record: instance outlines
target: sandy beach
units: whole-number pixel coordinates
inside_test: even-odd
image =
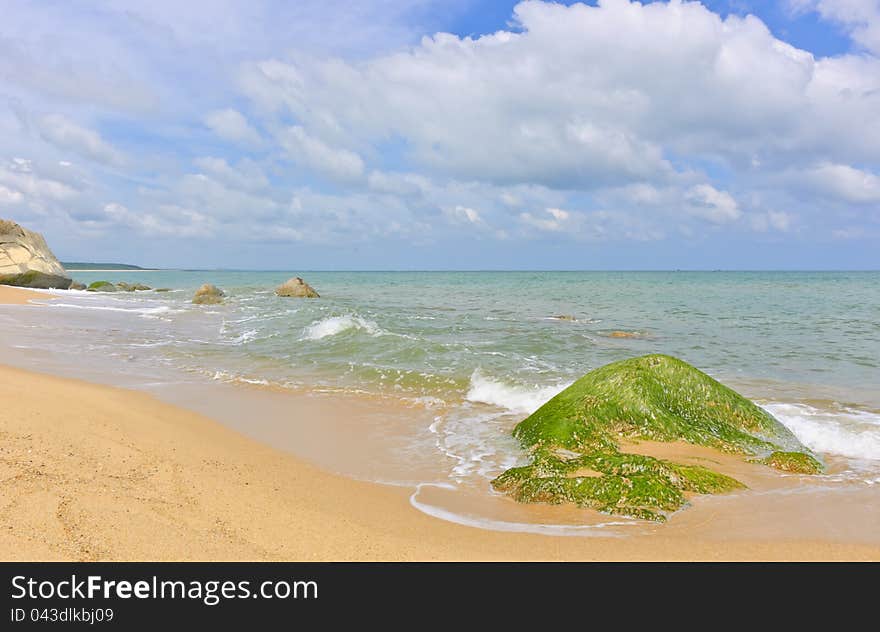
[[[0,505],[0,558],[8,560],[589,560],[880,559],[880,547],[862,543],[810,537],[810,533],[793,524],[785,537],[735,533],[704,527],[707,517],[722,528],[728,521],[723,507],[695,508],[685,519],[630,537],[568,537],[494,531],[455,524],[419,512],[408,501],[414,490],[353,480],[324,471],[289,454],[246,437],[212,419],[160,401],[148,394],[2,366],[0,370],[0,473],[3,489]],[[0,300],[21,304],[39,293],[0,287]]]
[[[36,299],[45,300],[50,297],[43,293],[27,289],[0,285],[0,304],[13,305],[25,305]]]

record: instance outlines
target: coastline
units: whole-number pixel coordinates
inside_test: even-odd
[[[795,523],[782,537],[731,530],[727,522],[736,499],[686,509],[675,522],[627,537],[569,537],[497,531],[464,526],[430,516],[412,507],[413,488],[359,481],[327,472],[296,457],[248,437],[206,416],[163,402],[146,393],[0,366],[0,395],[4,403],[0,417],[0,466],[4,489],[0,518],[0,559],[155,560],[593,560],[880,559],[879,545],[812,537]],[[24,301],[26,290],[10,289]],[[718,527],[706,529],[706,519]]]

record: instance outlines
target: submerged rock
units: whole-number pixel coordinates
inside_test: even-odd
[[[71,280],[64,268],[48,247],[41,234],[27,230],[15,222],[0,219],[0,284],[47,289],[51,288],[66,289],[71,285]]]
[[[283,297],[320,298],[320,294],[300,277],[294,277],[277,287],[275,291],[276,295]]]
[[[615,338],[638,338],[643,337],[642,333],[638,332],[622,331],[618,330],[616,331],[612,331],[607,334],[608,337]]]
[[[223,302],[224,292],[212,284],[204,284],[196,291],[192,300],[193,304],[218,304]]]
[[[515,427],[514,435],[531,452],[532,464],[507,470],[492,482],[494,488],[524,502],[571,503],[605,512],[662,521],[666,512],[675,511],[685,504],[684,492],[717,493],[744,487],[739,481],[701,466],[682,464],[647,456],[621,452],[620,440],[679,441],[761,458],[763,463],[788,471],[821,472],[822,466],[781,423],[757,405],[685,362],[666,355],[649,355],[608,364],[585,375]]]
[[[163,293],[164,292],[169,292],[173,290],[170,288],[157,288],[152,291]]]
[[[576,320],[575,316],[571,315],[556,315],[552,317],[552,318],[556,320],[564,321],[568,321],[572,322]]]
[[[141,291],[145,291],[153,289],[147,285],[139,284],[140,283],[131,284],[124,282],[117,282],[116,285],[119,290],[128,292]]]
[[[92,292],[114,292],[118,291],[117,286],[107,281],[97,281],[90,284],[86,289],[87,291]]]

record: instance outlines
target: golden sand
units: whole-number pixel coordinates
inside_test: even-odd
[[[13,287],[4,285],[0,285],[0,304],[12,304],[17,305],[28,304],[31,300],[38,299],[46,300],[52,298],[51,296],[43,293],[23,288]]]

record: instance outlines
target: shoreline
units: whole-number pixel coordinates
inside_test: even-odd
[[[27,305],[32,304],[32,301],[37,299],[46,300],[51,300],[57,297],[44,291],[39,291],[31,289],[5,285],[0,285],[0,305]]]
[[[494,531],[455,524],[426,515],[410,506],[411,489],[349,479],[321,470],[290,455],[250,439],[206,417],[162,402],[148,394],[0,366],[0,396],[7,404],[0,419],[3,440],[0,464],[5,492],[0,514],[0,558],[7,560],[651,560],[880,559],[880,546],[793,538],[783,541],[736,537],[727,541],[680,532],[673,537],[658,533],[625,537],[568,537]]]
[[[239,419],[238,426],[161,401],[148,393],[0,365],[0,466],[4,489],[0,515],[0,559],[197,560],[589,560],[880,559],[880,543],[851,541],[845,532],[838,539],[807,529],[796,520],[775,534],[743,521],[743,509],[759,507],[778,519],[789,515],[778,507],[794,502],[800,517],[823,517],[821,505],[810,513],[799,496],[714,497],[675,514],[667,525],[652,525],[626,537],[594,533],[586,537],[562,537],[464,526],[431,516],[414,506],[444,494],[442,489],[412,485],[389,486],[333,474],[279,448],[274,436],[245,436],[247,421],[267,410],[258,406],[259,394],[251,392],[250,416]],[[360,419],[339,397],[328,397],[318,407],[303,406],[304,399],[284,398],[290,417],[334,415],[335,432]],[[494,498],[514,511],[540,512],[545,509]],[[838,507],[844,512],[862,504],[862,489]],[[45,299],[44,293],[10,288],[26,303],[25,293]],[[486,499],[461,497],[452,500],[466,506]],[[220,392],[207,387],[199,393],[207,400]],[[333,439],[330,432],[312,440]]]

